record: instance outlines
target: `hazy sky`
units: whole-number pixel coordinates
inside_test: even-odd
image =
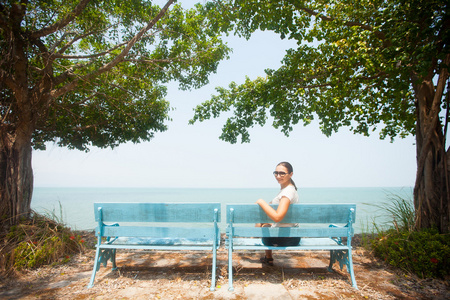
[[[226,39],[233,50],[230,60],[221,62],[217,73],[210,77],[210,84],[198,90],[179,91],[174,84],[170,86],[167,98],[175,109],[170,115],[174,121],[168,123],[168,131],[156,134],[155,138],[149,142],[137,144],[127,143],[112,150],[94,148],[88,153],[60,148],[50,143],[45,151],[33,151],[33,164],[36,187],[197,187],[208,188],[231,187],[237,188],[278,187],[271,173],[279,161],[290,161],[294,168],[294,179],[299,187],[365,187],[414,186],[416,168],[414,138],[398,139],[393,143],[388,140],[379,140],[377,132],[370,137],[354,135],[344,128],[329,138],[322,134],[317,123],[306,126],[297,125],[288,138],[267,123],[265,127],[256,127],[251,130],[251,143],[232,145],[218,140],[225,118],[216,119],[188,126],[188,120],[192,118],[194,106],[208,99],[215,93],[214,86],[226,87],[232,81],[243,83],[246,75],[253,79],[264,74],[263,69],[278,67],[286,49],[294,43],[280,40],[276,35],[266,32],[255,35],[248,41],[232,37]]]

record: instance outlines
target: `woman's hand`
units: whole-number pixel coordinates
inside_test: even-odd
[[[260,205],[260,206],[268,216],[271,219],[275,222],[281,222],[286,214],[288,210],[290,204],[290,200],[286,197],[282,197],[278,206],[277,210],[275,210],[268,204],[262,199],[257,199],[256,204]]]
[[[265,201],[262,199],[258,199],[256,202],[256,204],[260,205],[260,207],[263,202],[265,205]]]

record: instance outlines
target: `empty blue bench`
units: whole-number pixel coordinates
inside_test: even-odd
[[[218,224],[220,220],[220,203],[94,203],[95,219],[98,224],[95,233],[98,238],[93,272],[88,287],[93,287],[96,273],[102,264],[106,267],[107,261],[111,259],[113,271],[116,267],[115,255],[117,249],[175,250],[200,250],[211,251],[212,256],[211,279],[211,290],[215,290],[216,270],[216,256],[217,250],[220,245],[220,234]]]
[[[334,262],[339,261],[341,270],[345,264],[350,275],[353,288],[357,288],[353,269],[351,239],[354,233],[352,225],[355,221],[356,204],[292,204],[282,222],[287,223],[299,223],[299,227],[275,227],[255,227],[255,223],[274,223],[257,204],[230,204],[226,206],[228,262],[229,290],[233,291],[233,265],[232,256],[234,251],[239,250],[330,250],[330,262],[328,268],[331,272]],[[277,247],[273,246],[265,246],[262,242],[262,237],[301,237],[300,245],[296,246]],[[341,239],[346,237],[346,243]]]

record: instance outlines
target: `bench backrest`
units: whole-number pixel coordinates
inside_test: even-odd
[[[209,232],[208,230],[212,228],[211,233],[215,235],[218,228],[217,224],[220,220],[220,203],[94,203],[95,219],[98,224],[96,235],[105,236],[133,236],[135,237],[152,235],[161,238],[173,236],[191,236],[193,233],[192,229],[195,223],[210,223],[208,228],[199,227],[199,231]],[[171,225],[167,223],[193,223],[189,226],[171,227],[155,227]],[[119,223],[124,221],[127,226],[105,226],[105,223]],[[159,224],[150,226],[141,223],[161,223]]]
[[[356,211],[356,204],[296,204],[290,205],[288,212],[281,223],[299,223],[299,227],[279,228],[245,228],[239,229],[234,227],[244,224],[267,223],[274,223],[261,208],[256,204],[230,204],[226,206],[227,220],[227,224],[233,226],[233,230],[231,234],[235,236],[297,236],[310,237],[335,236],[346,236],[353,235],[352,225],[355,221]],[[343,225],[347,227],[329,227],[329,225]],[[308,226],[302,226],[302,224],[308,224]],[[271,206],[276,209],[276,205]]]
[[[292,204],[289,208],[287,213],[282,222],[285,223],[311,223],[315,224],[319,223],[338,224],[347,224],[350,220],[353,224],[355,220],[356,204]],[[227,216],[227,222],[240,223],[274,223],[261,208],[256,204],[229,204],[226,206]],[[235,210],[231,216],[231,209]],[[354,209],[351,215],[350,213],[350,209]],[[276,209],[276,204],[271,206]]]

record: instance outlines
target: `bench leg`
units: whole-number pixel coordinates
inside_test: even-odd
[[[210,291],[214,291],[215,290],[216,282],[216,267],[217,261],[216,248],[215,246],[213,250],[212,265],[212,271],[211,284]]]
[[[100,250],[99,263],[106,267],[107,265],[108,260],[111,260],[113,270],[117,269],[116,265],[115,258],[116,249],[102,249],[104,250]],[[98,268],[100,267],[99,265]]]
[[[110,257],[112,265],[112,270],[117,270],[116,261],[116,249],[113,249],[111,252]],[[106,264],[105,262],[105,266],[106,268]]]
[[[96,273],[100,268],[101,263],[102,264],[103,264],[105,268],[107,265],[107,261],[110,259],[112,263],[112,270],[116,270],[117,269],[116,262],[115,257],[116,259],[116,249],[101,249],[97,247],[96,252],[93,271],[90,282],[88,286],[88,288],[89,288],[93,287]]]
[[[351,249],[349,249],[348,254],[348,260],[347,269],[350,274],[352,283],[352,286],[356,289],[358,289],[355,278],[354,274],[352,258],[352,253]]]
[[[96,255],[95,255],[93,271],[91,277],[90,281],[88,285],[88,289],[89,288],[93,287],[96,273],[98,271],[99,267],[99,258],[100,250],[97,246],[96,253]]]
[[[352,257],[352,253],[351,249],[343,251],[344,250],[330,250],[330,263],[328,269],[329,271],[333,271],[332,267],[335,262],[338,261],[341,269],[342,271],[344,264],[347,268],[347,270],[350,275],[352,284],[352,286],[358,290],[354,274],[353,268]]]
[[[229,246],[228,253],[228,272],[229,286],[228,290],[230,291],[234,291],[233,282],[233,273],[232,256],[232,246]]]
[[[340,265],[341,270],[342,269],[344,264],[345,264],[345,259],[343,251],[339,250],[330,250],[330,262],[328,267],[328,271],[333,272],[333,266],[336,261],[338,261]]]

